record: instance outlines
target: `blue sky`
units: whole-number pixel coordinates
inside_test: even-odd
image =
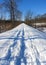
[[[28,10],[32,11],[34,15],[37,15],[46,13],[46,0],[21,0],[21,2],[18,7],[19,7],[19,10],[22,11],[23,15],[24,17],[25,15],[25,14]],[[0,0],[1,3],[3,0]]]
[[[34,15],[37,15],[46,13],[46,0],[23,0],[20,5],[19,8],[23,13],[24,16],[26,12],[27,11],[29,10],[32,11]]]

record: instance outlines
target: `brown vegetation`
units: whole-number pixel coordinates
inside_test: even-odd
[[[0,21],[0,33],[3,32],[4,32],[13,28],[19,25],[20,24],[22,23],[19,21],[15,21],[13,26],[13,23],[10,21],[6,21],[2,20],[4,21]]]

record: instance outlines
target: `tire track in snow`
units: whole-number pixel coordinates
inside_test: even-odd
[[[33,42],[34,39],[39,38],[37,36],[35,37],[35,34],[34,37],[33,37],[30,35],[30,32],[32,33],[30,30],[30,29],[28,29],[29,28],[24,25],[24,27],[22,26],[22,29],[17,30],[17,36],[16,33],[14,32],[14,34],[13,34],[12,38],[10,37],[9,39],[11,38],[11,40],[13,39],[14,42],[13,42],[13,44],[10,45],[6,54],[6,56],[0,59],[0,65],[46,65],[46,62],[44,61],[44,62],[41,62],[41,60],[40,60],[40,54],[37,48],[34,44]],[[6,44],[7,42],[5,42]],[[27,29],[26,28],[27,28]],[[33,33],[34,33],[34,32]]]
[[[12,52],[11,54],[11,49],[12,47],[14,51],[14,46],[16,46],[15,50],[16,49],[18,51],[16,48],[17,48],[18,44],[17,45],[18,39],[16,42],[16,38],[18,38],[19,34],[20,36],[21,31],[18,31],[17,37],[16,37],[12,40],[14,40],[14,42],[9,48],[5,57],[1,58],[0,57],[0,61],[3,60],[1,61],[7,60],[8,62],[11,61],[11,56]],[[8,39],[7,41],[9,41]],[[5,43],[6,45],[6,42]],[[13,58],[12,57],[12,59],[13,59]],[[6,62],[3,63],[5,65],[4,63]],[[6,64],[7,64],[8,63],[6,63]]]

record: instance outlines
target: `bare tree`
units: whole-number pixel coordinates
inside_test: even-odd
[[[6,13],[6,9],[5,11],[3,0],[1,4],[0,2],[0,18],[1,20],[5,20],[6,16],[5,18]]]
[[[25,21],[30,21],[32,18],[32,12],[31,11],[27,11],[25,17]]]
[[[15,0],[4,0],[4,5],[7,11],[9,11],[12,22],[13,21],[15,20],[15,14],[16,4]]]
[[[16,16],[16,20],[21,21],[22,17],[22,12],[18,11],[17,10]]]
[[[0,4],[0,19],[1,21],[3,17],[2,10],[2,4]]]
[[[13,24],[14,24],[15,18],[16,20],[16,15],[18,12],[17,0],[3,0],[4,2],[3,1],[4,5],[4,6],[8,13],[9,11],[10,15],[10,18]]]

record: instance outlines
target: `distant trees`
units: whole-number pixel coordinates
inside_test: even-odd
[[[25,15],[25,23],[31,26],[32,26],[32,22],[33,14],[30,10],[28,10]]]
[[[22,17],[22,12],[18,11],[17,10],[16,17],[15,19],[19,21],[21,21]]]
[[[27,11],[25,17],[25,21],[30,21],[32,18],[32,14],[34,14],[30,11]]]

